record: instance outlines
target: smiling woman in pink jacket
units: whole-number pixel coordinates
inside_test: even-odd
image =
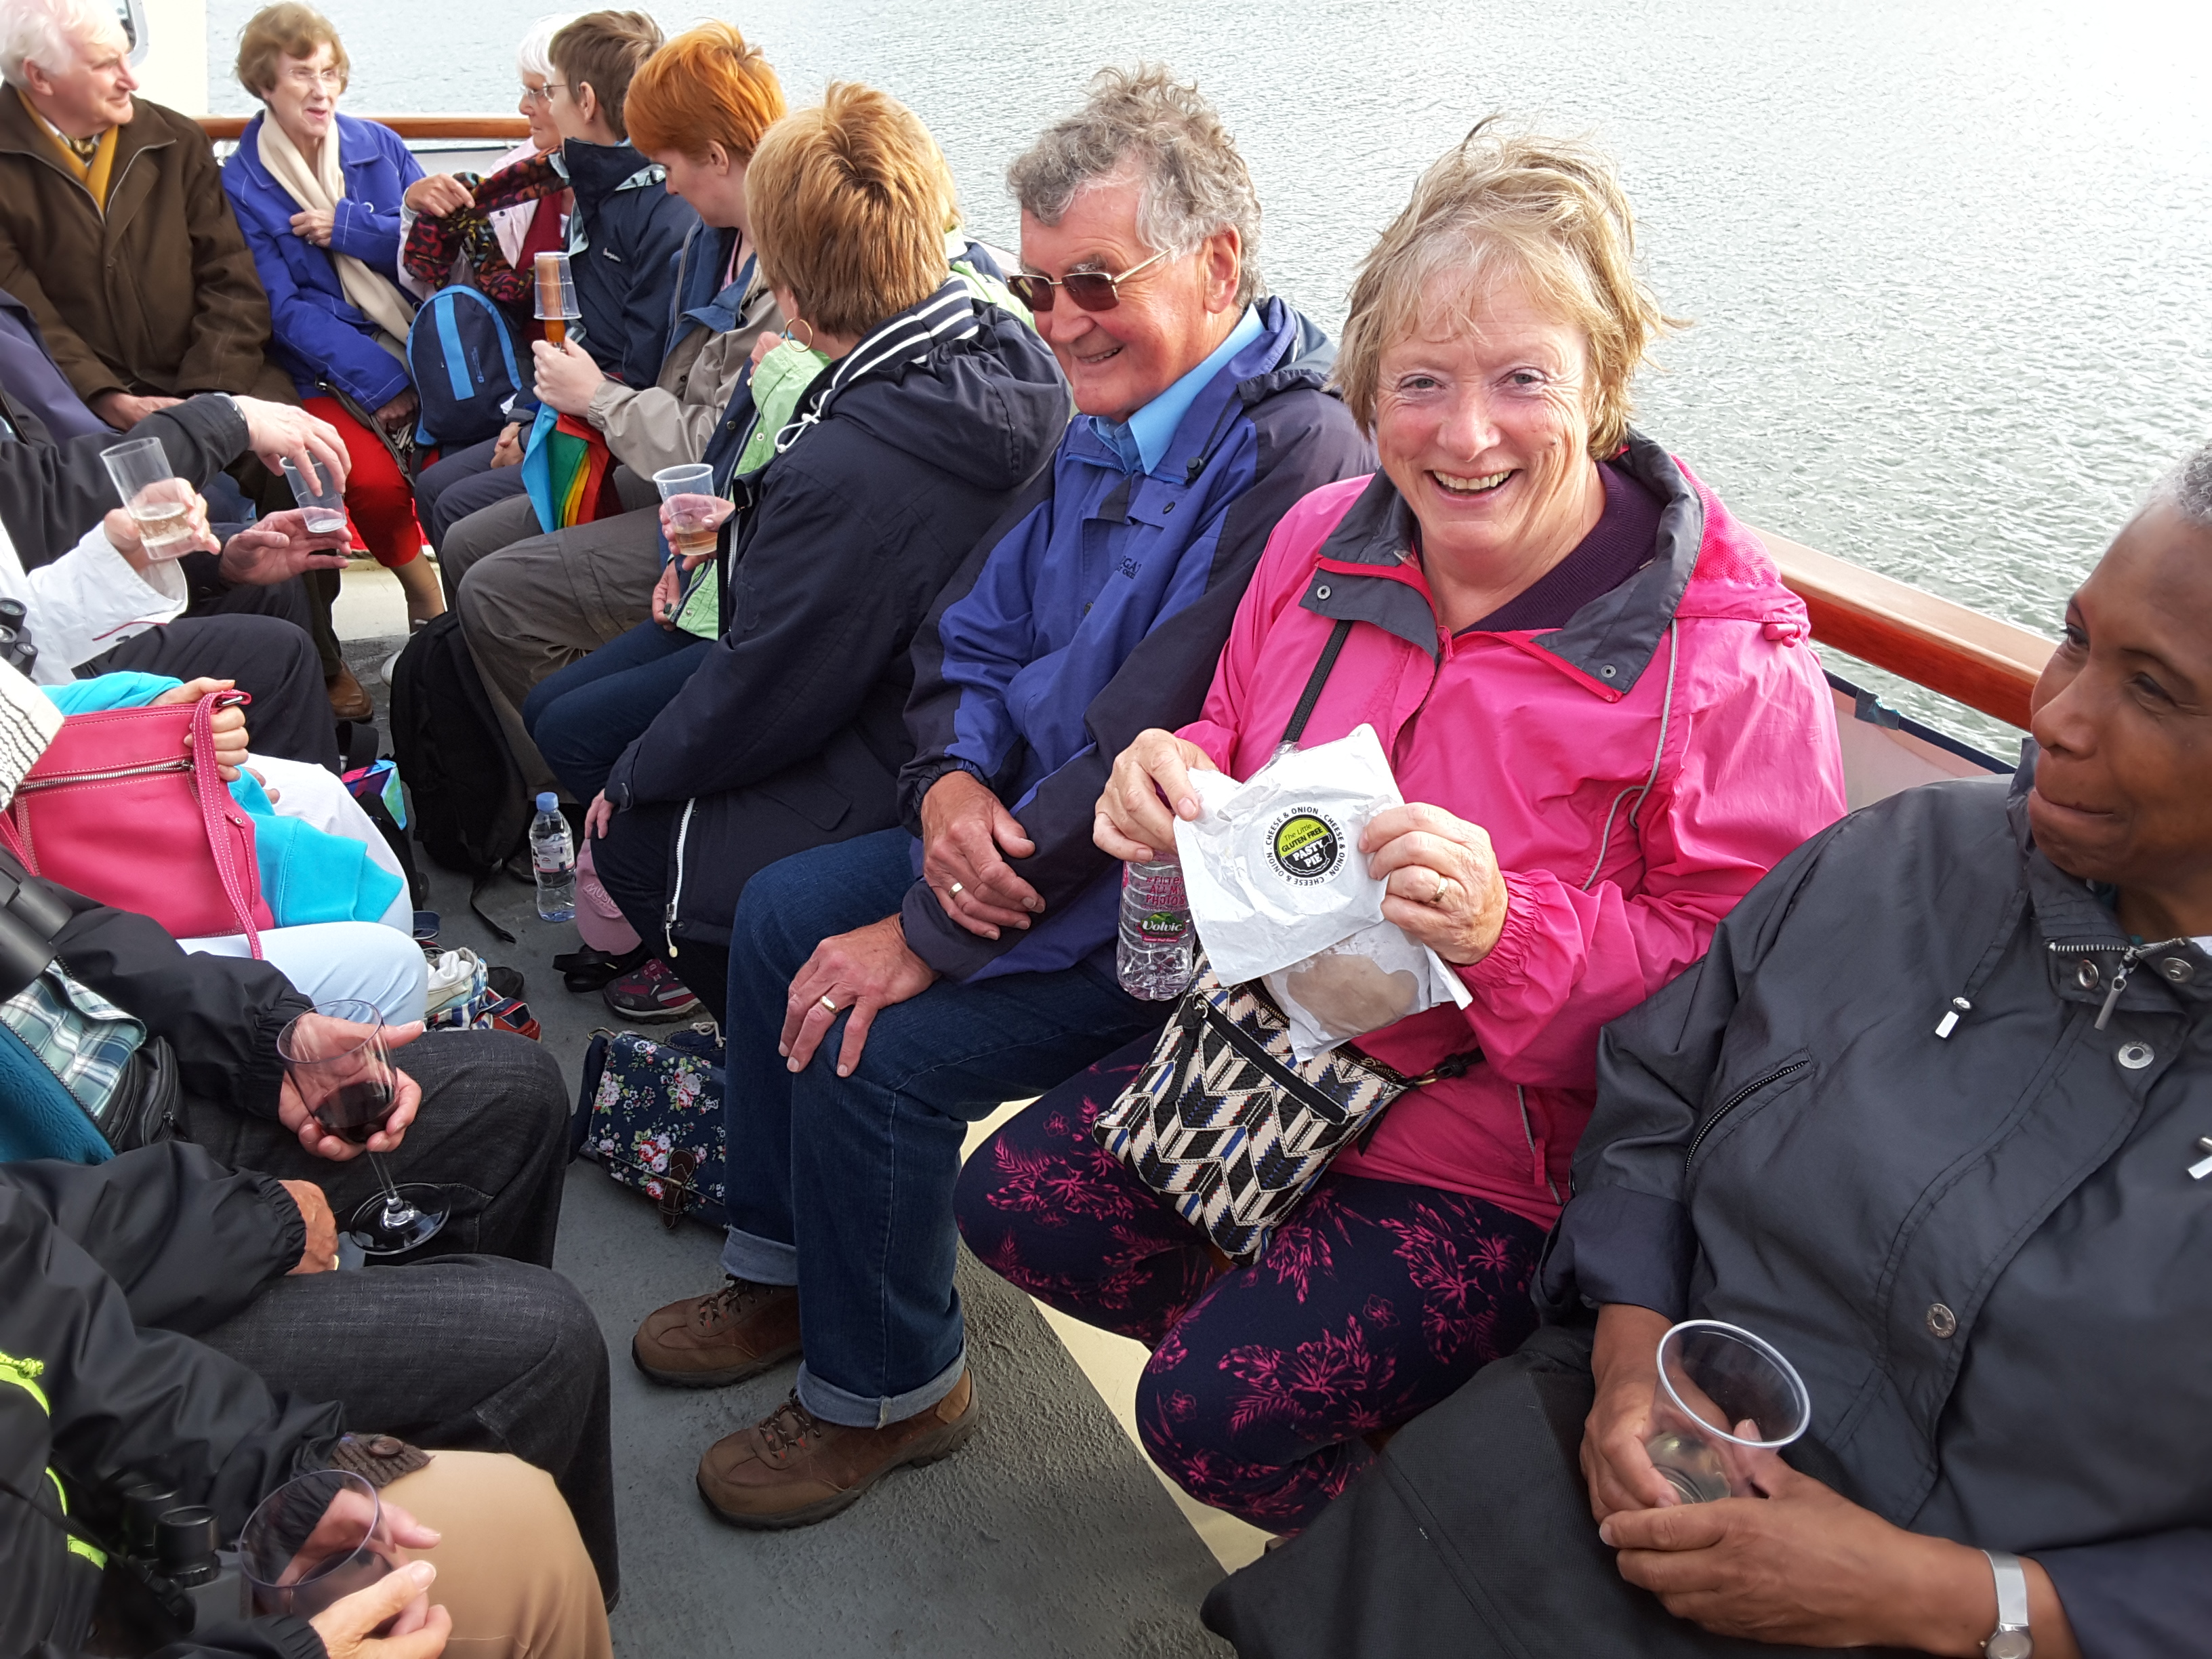
[[[1120,757],[1099,805],[1098,844],[1129,860],[1173,848],[1171,813],[1197,817],[1193,769],[1248,777],[1269,759],[1336,623],[1353,623],[1304,734],[1310,745],[1373,725],[1408,805],[1376,816],[1360,846],[1388,886],[1384,915],[1455,966],[1472,996],[1366,1035],[1358,1046],[1411,1076],[1477,1044],[1480,1064],[1401,1097],[1363,1145],[1343,1152],[1254,1264],[1234,1269],[1090,1138],[1090,1120],[1128,1083],[1150,1041],[1102,1061],[1018,1115],[965,1169],[960,1225],[981,1259],[1054,1307],[1153,1346],[1138,1397],[1138,1429],[1153,1458],[1194,1496],[1279,1532],[1300,1528],[1372,1457],[1368,1442],[1440,1400],[1534,1327],[1528,1282],[1592,1106],[1596,1033],[1701,957],[1717,922],[1773,863],[1845,809],[1831,696],[1808,643],[1808,617],[1757,539],[1664,447],[1627,428],[1630,380],[1667,321],[1634,276],[1632,216],[1606,161],[1577,145],[1478,130],[1431,167],[1358,272],[1336,376],[1352,412],[1374,435],[1382,470],[1308,495],[1278,526],[1240,609],[1201,718],[1176,733],[1146,732]]]

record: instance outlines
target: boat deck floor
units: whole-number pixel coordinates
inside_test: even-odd
[[[843,1516],[788,1534],[744,1533],[714,1521],[692,1486],[696,1459],[709,1442],[769,1412],[793,1384],[795,1364],[729,1390],[668,1390],[648,1385],[627,1360],[631,1331],[652,1308],[716,1283],[717,1236],[696,1224],[665,1232],[653,1206],[580,1161],[568,1170],[556,1265],[582,1291],[599,1318],[612,1362],[613,1443],[624,1583],[612,1626],[617,1654],[701,1659],[790,1654],[1169,1659],[1230,1652],[1198,1624],[1198,1605],[1224,1570],[1256,1556],[1261,1534],[1173,1495],[1133,1443],[1127,1425],[1137,1346],[1063,1323],[1066,1342],[1036,1304],[962,1254],[959,1283],[983,1417],[980,1432],[959,1455],[928,1468],[896,1472]],[[573,926],[540,923],[528,888],[502,878],[483,902],[520,943],[501,945],[469,912],[466,882],[421,860],[447,945],[467,945],[526,973],[529,1004],[573,1091],[589,1033],[611,1021],[601,998],[568,994],[547,965],[553,954],[576,947]],[[382,665],[402,642],[404,611],[389,574],[359,565],[348,574],[337,617],[348,658],[389,732]]]

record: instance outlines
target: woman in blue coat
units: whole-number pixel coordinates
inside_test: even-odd
[[[358,541],[398,576],[417,625],[444,609],[439,582],[424,562],[411,485],[389,446],[411,427],[418,405],[404,355],[413,304],[397,283],[403,192],[423,171],[390,129],[337,112],[350,67],[333,26],[309,7],[288,0],[259,11],[242,32],[236,69],[238,80],[264,104],[223,169],[223,179],[270,302],[276,360],[290,373],[304,404],[345,435],[352,471],[345,497]]]

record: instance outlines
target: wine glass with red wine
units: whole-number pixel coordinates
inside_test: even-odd
[[[384,1126],[394,1103],[395,1087],[380,1010],[367,1001],[343,1000],[319,1005],[313,1012],[298,1016],[280,1035],[278,1048],[291,1080],[311,1115],[330,1134],[361,1146]],[[368,1153],[382,1189],[359,1206],[349,1224],[349,1235],[367,1255],[394,1255],[416,1247],[435,1236],[448,1219],[449,1206],[443,1189],[428,1184],[396,1185],[379,1153]]]

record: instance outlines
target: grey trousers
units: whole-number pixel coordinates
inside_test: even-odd
[[[427,1449],[507,1452],[548,1472],[567,1501],[610,1603],[620,1584],[611,1481],[607,1350],[595,1317],[575,1288],[557,1273],[500,1258],[459,1256],[404,1266],[280,1279],[248,1309],[199,1338],[258,1374],[274,1390],[343,1404],[349,1429],[392,1434]]]
[[[529,535],[491,550],[478,550],[472,532],[483,520],[487,536],[497,532],[497,520],[514,503],[501,503],[460,522],[447,540],[464,634],[530,793],[562,787],[526,732],[520,714],[523,701],[539,682],[646,620],[660,565],[657,508],[646,507],[550,534]],[[617,472],[617,488],[628,501],[637,482],[623,469]]]
[[[1650,1659],[1816,1659],[1824,1650],[1718,1637],[1668,1613],[1654,1595],[1622,1580],[1592,1518],[1577,1460],[1583,1421],[1594,1401],[1589,1329],[1541,1327],[1518,1352],[1482,1369],[1455,1395],[1409,1424],[1310,1528],[1214,1587],[1203,1605],[1202,1621],[1246,1659],[1528,1659],[1553,1655],[1638,1655]],[[1801,1440],[1789,1459],[1803,1472],[1850,1492],[1843,1471],[1823,1446]],[[1860,1659],[1908,1659],[1893,1649],[1856,1649]]]
[[[447,1188],[452,1217],[440,1234],[410,1255],[410,1260],[461,1254],[501,1255],[548,1267],[552,1262],[568,1152],[568,1098],[557,1061],[538,1043],[510,1032],[431,1032],[393,1054],[394,1064],[421,1085],[423,1099],[399,1149],[384,1159],[396,1182],[431,1182]],[[280,1179],[309,1181],[322,1188],[342,1229],[355,1209],[380,1188],[367,1156],[337,1164],[313,1157],[283,1126],[196,1100],[186,1104],[184,1135],[231,1168],[252,1170]]]

